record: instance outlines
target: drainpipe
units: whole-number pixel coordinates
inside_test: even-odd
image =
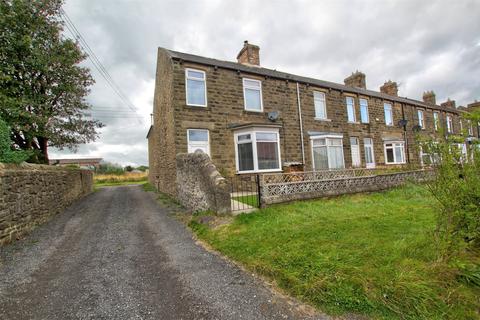
[[[297,95],[297,102],[299,118],[300,134],[301,144],[302,160],[302,164],[305,171],[305,160],[304,141],[304,136],[303,129],[302,114],[301,110],[300,93],[299,84],[297,81],[296,85]]]
[[[404,132],[405,150],[407,163],[411,164],[410,163],[410,153],[408,141],[407,134],[407,126],[406,123],[403,127]],[[406,121],[405,116],[404,105],[402,102],[401,106],[402,114],[402,119]]]

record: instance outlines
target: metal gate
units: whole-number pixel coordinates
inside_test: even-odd
[[[231,211],[234,213],[245,212],[249,212],[254,210],[260,207],[261,200],[260,187],[260,178],[258,174],[257,175],[247,176],[234,176],[230,178],[231,194]]]

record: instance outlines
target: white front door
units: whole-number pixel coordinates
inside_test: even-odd
[[[351,150],[352,162],[352,166],[355,167],[360,167],[361,165],[360,150],[359,146],[359,142],[358,138],[354,137],[351,137],[350,140]]]
[[[365,158],[366,164],[366,168],[375,168],[375,164],[373,146],[373,142],[371,138],[365,138],[364,140]]]

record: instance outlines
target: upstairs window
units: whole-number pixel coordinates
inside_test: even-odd
[[[257,80],[244,78],[243,80],[244,102],[245,110],[250,111],[255,111],[259,112],[263,111],[262,92],[262,86],[261,81]]]
[[[438,112],[434,112],[433,114],[434,126],[435,131],[438,131],[439,127],[439,114]]]
[[[352,122],[352,123],[356,122],[355,109],[354,98],[352,97],[346,97],[347,111],[348,122]]]
[[[472,120],[468,120],[468,134],[469,136],[473,136],[473,127],[471,121]]]
[[[368,103],[368,100],[364,99],[359,99],[360,107],[361,122],[364,123],[369,123]]]
[[[255,130],[235,134],[237,172],[241,173],[254,172],[261,172],[276,171],[280,170],[280,161],[279,138],[278,131],[266,131],[269,129],[265,129],[265,131]]]
[[[421,127],[419,128],[425,129],[424,114],[423,110],[417,110],[418,118],[418,125]]]
[[[453,121],[451,116],[449,115],[446,116],[447,131],[448,133],[452,133],[453,129]]]
[[[187,132],[188,153],[194,153],[197,151],[201,151],[209,155],[210,155],[209,138],[209,131],[205,129],[188,129]]]
[[[206,89],[206,75],[204,71],[192,69],[185,69],[186,83],[186,99],[187,105],[192,106],[196,106],[205,107],[207,106]]]
[[[384,144],[385,154],[385,163],[388,164],[401,164],[405,163],[405,156],[404,143],[403,141],[399,141],[397,142],[386,143]]]
[[[326,108],[325,93],[323,92],[314,91],[314,99],[315,115],[315,119],[318,119],[323,120],[327,119]]]
[[[384,103],[384,108],[385,124],[388,126],[393,126],[393,118],[392,105],[388,103]]]

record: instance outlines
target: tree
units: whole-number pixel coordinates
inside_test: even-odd
[[[125,167],[125,171],[130,172],[132,172],[134,169],[132,166],[128,165]]]
[[[0,119],[0,162],[9,163],[20,163],[24,161],[29,158],[29,152],[21,150],[16,150],[12,147],[13,143],[10,138],[10,129],[2,119]]]
[[[0,5],[0,106],[0,115],[11,128],[12,139],[19,148],[33,151],[29,161],[48,163],[48,147],[68,148],[74,151],[78,144],[90,142],[98,137],[97,129],[103,126],[100,122],[88,119],[85,113],[91,106],[84,100],[89,92],[89,88],[94,82],[89,70],[78,65],[87,57],[82,51],[77,43],[62,36],[63,24],[60,18],[60,12],[63,0],[30,1],[26,0],[1,0]]]

